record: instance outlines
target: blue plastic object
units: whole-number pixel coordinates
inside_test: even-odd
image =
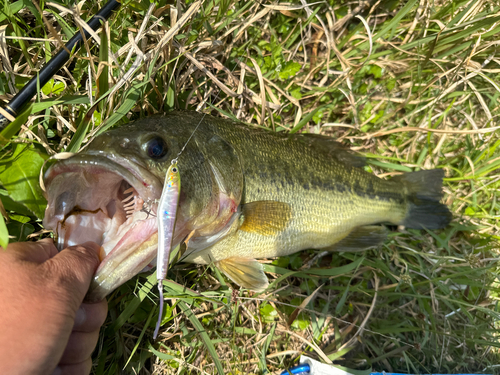
[[[296,366],[288,370],[283,371],[280,375],[287,375],[291,374],[298,375],[313,375],[315,374],[310,374],[310,367],[307,363],[302,365]],[[369,375],[407,375],[409,374],[394,373],[382,372],[384,373],[378,372],[373,372]],[[479,375],[477,374],[453,374],[456,375]],[[453,375],[451,374],[432,374],[435,375]]]
[[[308,364],[304,364],[302,365],[296,366],[288,370],[283,371],[280,375],[289,375],[290,373],[296,375],[302,375],[309,374],[310,372],[310,367]]]

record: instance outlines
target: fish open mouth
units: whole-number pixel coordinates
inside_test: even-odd
[[[47,170],[44,177],[48,203],[43,223],[46,228],[54,230],[57,237],[57,245],[59,250],[88,241],[93,241],[101,245],[100,257],[101,261],[93,280],[87,299],[98,300],[103,298],[117,287],[144,269],[156,257],[157,241],[157,232],[156,209],[162,186],[160,181],[144,167],[117,157],[113,159],[100,155],[78,154],[64,160],[58,161]]]

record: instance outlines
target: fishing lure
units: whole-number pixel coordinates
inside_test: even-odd
[[[158,234],[157,267],[157,271],[158,288],[160,296],[160,307],[158,319],[154,334],[154,340],[157,337],[162,319],[164,299],[163,296],[163,280],[165,280],[169,264],[169,259],[170,255],[179,199],[181,184],[179,169],[175,158],[167,171],[161,197],[158,204],[157,212]]]

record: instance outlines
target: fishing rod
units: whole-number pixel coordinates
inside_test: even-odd
[[[84,29],[82,31],[78,31],[53,58],[50,59],[46,66],[41,69],[38,74],[31,79],[14,97],[7,105],[0,109],[0,131],[6,128],[8,124],[14,120],[18,114],[19,110],[34,97],[37,91],[37,87],[43,87],[64,65],[70,59],[70,52],[75,51],[80,48],[83,41],[83,36],[87,39],[92,36]],[[101,26],[102,22],[108,19],[111,15],[113,10],[117,9],[121,5],[119,1],[113,0],[109,0],[102,8],[87,24],[94,32]]]

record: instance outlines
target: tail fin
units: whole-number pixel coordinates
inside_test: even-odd
[[[442,195],[442,180],[444,176],[444,171],[440,169],[431,170],[408,173],[393,178],[393,181],[401,183],[405,185],[409,193],[409,211],[405,218],[401,224],[408,228],[417,229],[437,229],[446,227],[452,219],[452,215],[447,206],[439,202]]]

